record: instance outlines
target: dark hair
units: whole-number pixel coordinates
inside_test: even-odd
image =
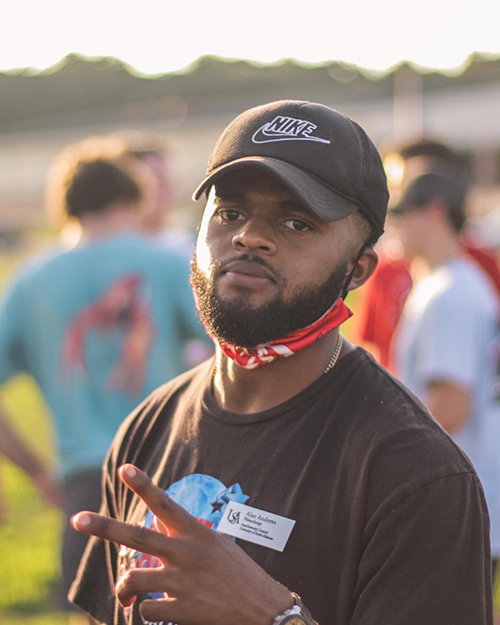
[[[427,156],[434,157],[454,163],[458,164],[462,163],[461,158],[457,153],[449,147],[442,143],[435,140],[426,138],[410,143],[402,145],[399,149],[399,153],[404,160],[419,156]]]
[[[141,196],[139,185],[122,169],[113,162],[102,159],[86,162],[81,162],[77,164],[71,176],[66,182],[67,186],[63,195],[67,215],[78,218],[85,213],[99,213],[119,201],[131,203],[138,201]]]
[[[429,171],[444,175],[450,178],[453,178],[465,191],[469,183],[466,161],[459,153],[443,143],[433,139],[428,138],[424,138],[420,140],[400,145],[398,153],[404,161],[418,157],[426,157],[433,160],[432,168]]]
[[[53,165],[47,181],[47,208],[61,221],[65,221],[69,217],[80,219],[82,215],[103,212],[117,202],[136,203],[142,198],[141,178],[127,160],[123,158],[113,145],[100,138],[91,138],[71,146],[61,153]]]
[[[410,182],[403,195],[399,208],[396,208],[395,212],[404,212],[407,208],[411,206],[419,208],[424,206],[429,202],[435,199],[441,200],[446,208],[447,216],[450,224],[457,233],[461,230],[466,220],[464,205],[465,196],[463,188],[460,187],[454,179],[448,177],[437,173],[432,172],[421,175]]]

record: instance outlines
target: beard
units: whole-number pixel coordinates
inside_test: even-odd
[[[291,333],[309,326],[320,318],[335,302],[340,296],[345,282],[348,259],[343,260],[323,283],[295,289],[286,302],[283,296],[283,289],[271,300],[259,306],[252,305],[249,297],[244,295],[232,298],[222,298],[215,285],[213,274],[209,278],[199,267],[195,257],[191,262],[191,283],[197,299],[198,309],[201,319],[208,333],[215,341],[242,348],[251,348],[284,338]],[[241,260],[251,260],[272,269],[263,259],[245,254],[240,257]],[[278,285],[286,286],[286,280],[278,276]]]

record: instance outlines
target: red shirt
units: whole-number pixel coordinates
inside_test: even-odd
[[[412,285],[412,280],[406,263],[401,260],[393,260],[381,255],[378,266],[370,279],[363,288],[362,298],[358,309],[357,309],[359,337],[361,341],[376,344],[379,349],[378,360],[384,366],[390,370],[390,347],[393,335]]]
[[[500,271],[498,266],[496,254],[494,251],[487,248],[480,248],[476,247],[470,243],[464,241],[463,245],[465,252],[477,262],[486,273],[490,279],[500,299]]]

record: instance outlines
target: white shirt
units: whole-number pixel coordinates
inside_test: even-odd
[[[498,298],[484,271],[473,261],[466,258],[459,258],[439,266],[414,287],[408,299],[395,337],[394,350],[396,369],[401,380],[421,399],[425,397],[428,385],[433,380],[446,381],[465,388],[470,392],[472,401],[471,412],[465,424],[453,433],[452,437],[471,459],[483,484],[491,519],[492,550],[494,557],[500,556],[500,400],[494,398],[499,356]]]

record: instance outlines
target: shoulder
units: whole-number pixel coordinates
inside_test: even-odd
[[[176,249],[172,246],[168,246],[159,242],[154,238],[147,235],[137,234],[130,238],[127,244],[121,251],[124,256],[131,254],[132,262],[143,266],[147,270],[162,276],[162,279],[166,281],[180,281],[185,282],[189,271],[190,259],[187,255]]]
[[[145,458],[151,458],[155,449],[164,433],[169,429],[172,415],[181,404],[187,412],[188,406],[202,397],[205,390],[210,382],[213,363],[213,359],[209,359],[196,367],[180,375],[159,387],[144,400],[124,421],[117,432],[110,451],[110,456],[114,461],[116,468],[127,461],[142,466]]]
[[[416,396],[363,350],[358,348],[357,369],[351,373],[350,380],[346,381],[345,408],[350,414],[346,443],[351,455],[360,457],[360,465],[367,472],[365,478],[380,484],[389,501],[444,476],[475,472],[472,465],[465,455],[436,421]]]
[[[104,237],[88,241],[65,252],[61,257],[67,260],[72,259],[80,260],[87,258],[92,259],[104,257],[128,258],[132,262],[142,259],[150,259],[158,261],[169,261],[185,265],[187,261],[186,256],[169,246],[161,245],[154,237],[138,232],[128,232],[128,233]]]
[[[417,284],[411,295],[407,305],[406,312],[410,317],[443,313],[453,309],[453,317],[449,317],[451,321],[462,315],[470,316],[476,314],[496,314],[497,304],[497,299],[491,286],[483,271],[472,261],[466,258],[460,258],[453,262],[437,269]]]
[[[351,403],[359,411],[371,414],[371,420],[363,419],[369,429],[378,429],[382,421],[385,427],[380,428],[380,438],[384,438],[384,433],[417,429],[425,432],[426,436],[433,436],[447,447],[451,443],[450,448],[455,451],[456,446],[452,443],[450,438],[442,429],[417,396],[397,378],[381,365],[363,348],[357,346],[355,353],[356,368],[352,372],[351,379],[348,383],[352,387],[348,396]]]
[[[68,250],[63,250],[37,263],[31,263],[30,278],[37,282],[49,279],[56,273],[72,282],[76,273],[80,276],[90,276],[95,283],[104,282],[108,279],[113,279],[122,272],[136,271],[149,278],[159,285],[185,280],[189,270],[189,261],[182,254],[158,244],[150,237],[139,233],[127,233],[129,234],[94,240]],[[103,269],[98,273],[100,281],[96,275],[96,268]]]
[[[126,239],[127,245],[137,249],[144,253],[156,258],[168,260],[185,264],[190,261],[185,253],[183,253],[173,245],[163,243],[156,238],[150,235],[139,233],[134,233]]]
[[[442,292],[452,298],[459,298],[472,297],[476,298],[478,307],[485,301],[496,301],[496,296],[492,286],[483,269],[474,261],[467,257],[462,257],[449,264],[437,272],[444,287]],[[470,303],[474,306],[474,301]]]
[[[57,259],[66,253],[66,249],[61,246],[55,244],[44,248],[40,251],[30,255],[14,268],[8,277],[2,299],[4,303],[8,300],[12,306],[13,301],[19,302],[26,300],[34,287],[40,283],[43,279],[45,272],[58,263]]]

